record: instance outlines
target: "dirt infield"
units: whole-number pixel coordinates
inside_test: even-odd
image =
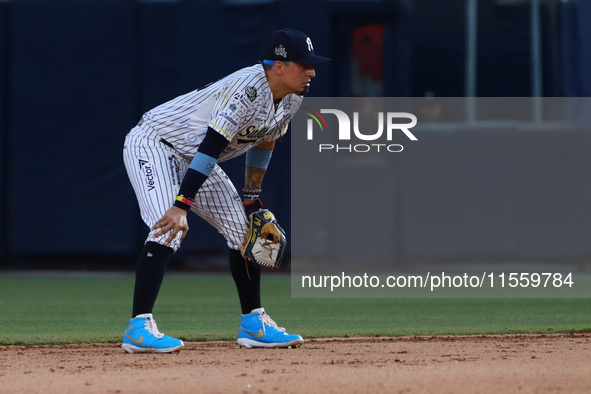
[[[245,349],[232,342],[191,342],[178,354],[124,354],[118,344],[107,344],[23,347],[19,346],[0,346],[0,393],[323,393],[489,393],[508,392],[531,393],[591,393],[591,334],[564,334],[558,335],[459,336],[327,339],[309,340],[299,349]]]

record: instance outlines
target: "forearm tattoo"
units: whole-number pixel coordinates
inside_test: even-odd
[[[245,186],[243,190],[244,192],[244,201],[249,202],[256,199],[261,190],[262,181],[266,172],[266,169],[250,167],[246,165],[245,170]]]

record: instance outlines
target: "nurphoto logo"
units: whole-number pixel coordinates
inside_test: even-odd
[[[310,117],[307,121],[307,140],[314,140],[314,129],[316,123],[321,132],[329,132],[328,126],[326,120],[322,114],[330,114],[335,115],[338,123],[338,141],[354,142],[355,140],[370,141],[374,143],[344,144],[333,144],[323,143],[319,144],[319,152],[329,151],[340,152],[354,152],[358,153],[375,152],[389,152],[393,153],[402,152],[403,148],[402,144],[386,143],[377,143],[385,133],[386,141],[391,142],[395,132],[402,132],[409,140],[414,141],[418,140],[410,130],[413,127],[417,124],[417,117],[411,113],[403,112],[378,112],[376,116],[371,117],[374,122],[377,117],[377,131],[368,132],[368,130],[360,130],[359,112],[353,112],[353,122],[348,115],[343,111],[336,109],[320,109],[319,112],[310,108],[304,108],[311,112],[305,112]],[[408,122],[400,122],[400,119],[406,119]]]

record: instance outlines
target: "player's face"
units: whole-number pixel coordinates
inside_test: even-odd
[[[283,76],[283,80],[286,86],[293,93],[306,94],[309,88],[311,79],[315,77],[315,71],[312,65],[307,65],[294,62],[285,63],[285,69]]]

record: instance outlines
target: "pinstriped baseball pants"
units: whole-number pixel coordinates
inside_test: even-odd
[[[123,152],[123,157],[128,176],[136,195],[143,220],[150,229],[173,204],[186,171],[190,165],[190,161],[179,154],[172,148],[162,142],[160,137],[148,127],[144,125],[134,127],[126,137]],[[247,221],[242,202],[239,194],[231,181],[217,164],[213,171],[197,193],[191,211],[205,220],[224,236],[230,249],[239,250],[247,230]],[[158,230],[151,230],[146,240],[163,244],[169,235],[151,238]],[[180,246],[180,232],[170,246],[176,251]]]

